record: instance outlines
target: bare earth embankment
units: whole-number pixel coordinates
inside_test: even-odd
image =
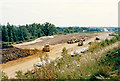
[[[39,38],[34,41],[30,42],[28,42],[20,44],[14,45],[16,47],[24,49],[33,49],[35,48],[41,50],[44,44],[45,45],[47,43],[49,43],[51,48],[50,52],[46,54],[50,55],[49,56],[50,61],[51,60],[55,60],[54,59],[61,56],[61,54],[62,50],[65,46],[67,50],[68,48],[68,52],[71,53],[73,51],[80,51],[85,48],[88,47],[88,42],[93,41],[94,41],[94,40],[97,34],[99,36],[101,40],[103,40],[107,38],[110,39],[113,37],[108,35],[111,33],[109,32],[105,32],[107,33],[95,33],[91,34],[87,33],[79,33],[64,35],[56,35],[52,36],[44,37]],[[1,64],[2,68],[2,72],[3,71],[11,78],[15,77],[15,72],[20,70],[24,72],[27,72],[25,71],[33,69],[33,65],[40,61],[39,56],[41,54],[34,54],[36,55],[27,56],[29,57],[19,58],[19,59],[7,62],[8,63]],[[80,38],[85,37],[86,41],[85,41],[83,46],[79,47],[78,45],[77,47],[77,43],[73,44],[67,44],[66,41],[70,39],[75,38],[82,39]],[[113,45],[114,47],[116,46],[114,45]]]

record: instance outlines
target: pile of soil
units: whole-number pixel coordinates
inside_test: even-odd
[[[25,57],[31,55],[36,54],[40,52],[42,52],[42,51],[35,49],[31,50],[33,49],[22,49],[14,47],[12,48],[8,48],[2,49],[2,55],[0,55],[1,59],[2,58],[1,62],[4,63],[8,62],[9,61],[15,60],[19,58]]]

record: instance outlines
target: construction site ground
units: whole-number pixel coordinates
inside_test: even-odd
[[[19,44],[14,45],[15,47],[23,49],[33,49],[35,48],[41,50],[46,43],[49,43],[50,45],[50,52],[47,53],[49,57],[50,60],[55,60],[58,56],[59,58],[61,57],[61,53],[63,48],[66,47],[66,50],[67,48],[69,54],[74,51],[80,52],[82,50],[88,47],[89,45],[88,43],[95,40],[95,38],[97,35],[100,39],[100,41],[106,39],[106,38],[109,39],[113,38],[113,36],[109,36],[110,33],[113,33],[111,32],[103,32],[101,33],[91,33],[93,34],[87,33],[77,33],[65,35],[61,35],[47,36],[39,38],[31,42],[27,42]],[[6,73],[9,77],[10,78],[15,78],[16,73],[15,72],[20,70],[24,72],[29,71],[27,70],[32,70],[34,68],[34,64],[38,63],[39,61],[40,63],[40,57],[38,56],[43,55],[38,53],[38,54],[33,55],[22,58],[20,58],[16,60],[10,61],[6,63],[1,64],[0,66],[2,67],[2,71]],[[67,40],[75,38],[80,39],[83,37],[85,37],[86,41],[85,41],[83,46],[78,46],[77,43],[71,44],[66,44]]]

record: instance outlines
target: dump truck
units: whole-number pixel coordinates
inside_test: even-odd
[[[83,41],[79,41],[78,46],[82,46],[83,45]]]
[[[43,49],[44,52],[50,52],[50,48],[49,44],[46,44]]]

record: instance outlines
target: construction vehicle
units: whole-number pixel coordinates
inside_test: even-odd
[[[70,39],[72,40],[68,40],[67,43],[70,44],[76,43],[80,41],[77,39]]]
[[[74,39],[70,40],[74,43],[75,43],[75,40]]]
[[[85,39],[83,38],[80,40],[85,41]]]
[[[79,40],[77,39],[75,39],[75,43],[79,42]]]
[[[98,37],[96,37],[96,40],[100,40],[100,38]]]
[[[72,39],[67,41],[68,44],[72,44],[75,43],[75,40]]]
[[[67,42],[68,44],[72,44],[74,42],[72,40],[68,40]]]
[[[49,44],[46,44],[43,49],[44,52],[50,52],[50,48]]]
[[[83,41],[80,40],[78,44],[78,46],[82,46],[83,45]]]

